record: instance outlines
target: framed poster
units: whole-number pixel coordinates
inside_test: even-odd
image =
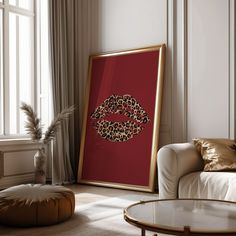
[[[90,56],[87,92],[81,143],[78,182],[88,184],[146,191],[153,191],[156,174],[156,157],[157,153],[160,121],[164,66],[165,58],[165,44],[151,47],[126,51]]]

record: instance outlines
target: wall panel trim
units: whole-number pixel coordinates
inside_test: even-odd
[[[182,7],[183,7],[182,11],[183,11],[182,25],[183,31],[183,36],[182,34],[183,40],[183,47],[182,45],[183,53],[183,60],[182,64],[183,78],[183,89],[182,87],[183,95],[183,113],[184,111],[183,118],[183,141],[186,142],[188,138],[187,139],[188,129],[188,122],[187,124],[188,116],[188,111],[187,107],[188,101],[188,89],[187,91],[188,86],[187,81],[188,83],[187,75],[188,77],[188,20],[187,22],[188,16],[188,9],[187,0],[183,0]]]
[[[236,88],[235,79],[235,9],[236,5],[234,0],[228,0],[228,8],[229,14],[228,23],[229,43],[228,41],[229,46],[228,50],[229,56],[229,103],[229,131],[229,138],[234,139],[236,138],[236,123],[235,125],[236,120],[235,119],[236,111],[235,107],[236,105],[235,98],[236,100],[235,92]]]

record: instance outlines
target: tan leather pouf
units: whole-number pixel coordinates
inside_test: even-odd
[[[75,198],[74,194],[70,189],[60,186],[47,185],[33,184],[28,184],[26,185],[20,185],[8,188],[0,192],[0,224],[5,224],[5,225],[26,227],[27,226],[42,226],[55,224],[66,220],[72,216],[74,212],[75,204]]]

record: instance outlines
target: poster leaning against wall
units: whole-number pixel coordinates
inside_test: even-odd
[[[82,134],[78,178],[78,182],[88,184],[128,189],[147,191],[153,191],[156,174],[156,157],[158,145],[163,81],[164,73],[165,51],[165,45],[159,45],[150,47],[125,51],[90,56],[87,91]]]

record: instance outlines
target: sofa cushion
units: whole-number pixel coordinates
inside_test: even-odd
[[[235,142],[234,140],[226,139],[204,139],[200,138],[198,139],[193,139],[194,144],[201,155],[204,161],[204,171],[209,171],[236,170],[236,155]]]
[[[180,179],[178,188],[178,192],[179,198],[193,198],[214,199],[227,200],[232,201],[236,201],[236,172],[194,172],[184,176]]]

